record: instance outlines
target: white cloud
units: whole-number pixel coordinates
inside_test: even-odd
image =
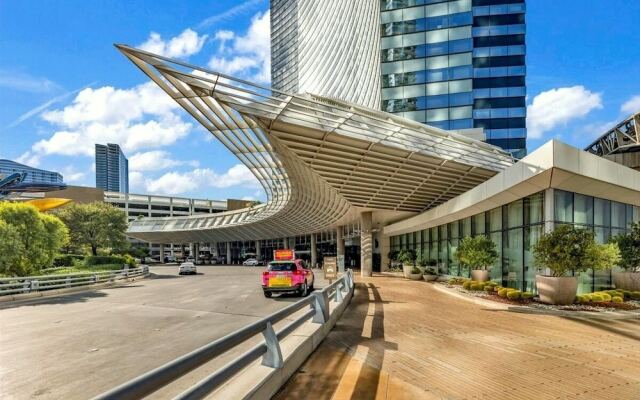
[[[637,112],[640,112],[640,95],[636,95],[631,98],[627,101],[621,106],[621,112],[625,114],[633,114]]]
[[[129,164],[129,169],[132,171],[156,171],[186,164],[198,167],[198,161],[183,161],[172,159],[170,152],[159,150],[153,150],[155,151],[141,152],[134,154],[128,158]]]
[[[193,124],[184,121],[175,113],[180,107],[157,86],[152,81],[129,89],[118,89],[108,86],[96,89],[88,88],[80,91],[72,103],[62,109],[48,111],[42,114],[43,119],[59,128],[50,138],[38,141],[32,147],[32,154],[47,155],[54,154],[71,156],[76,155],[93,156],[95,143],[119,143],[125,152],[137,151],[146,148],[157,148],[170,145],[189,134]]]
[[[227,74],[251,79],[263,83],[270,82],[271,59],[270,52],[270,11],[256,14],[252,19],[250,27],[245,35],[238,35],[226,30],[218,31],[213,38],[220,42],[219,52],[211,58],[208,65],[213,70]],[[230,46],[226,46],[226,42],[231,42]]]
[[[590,91],[583,86],[574,86],[570,87],[558,88],[543,92],[534,97],[533,101],[527,108],[527,132],[529,137],[534,139],[542,137],[544,133],[550,131],[559,126],[564,126],[570,121],[584,117],[593,110],[602,108],[602,97],[600,93],[595,93]]]
[[[217,23],[222,22],[234,17],[238,16],[259,5],[266,0],[248,0],[229,9],[222,13],[211,16],[202,21],[198,26],[199,29],[205,28]]]
[[[251,188],[259,188],[260,184],[247,167],[238,163],[222,174],[217,173],[211,169],[207,168],[200,168],[185,172],[168,172],[156,179],[144,179],[144,188],[148,193],[161,194],[180,194],[207,187],[212,188],[226,188],[234,186],[239,186]],[[136,176],[135,179],[141,178],[141,176]],[[130,173],[130,184],[132,178]]]
[[[138,46],[140,49],[148,51],[152,53],[161,55],[172,58],[184,58],[197,53],[202,49],[208,35],[204,34],[200,35],[196,32],[188,28],[184,30],[181,34],[166,41],[162,39],[161,35],[155,32],[151,32],[147,41]]]
[[[88,175],[84,172],[78,171],[73,165],[69,165],[61,170],[61,174],[63,175],[64,181],[66,183],[84,183]]]
[[[40,163],[40,157],[38,154],[34,154],[30,151],[26,151],[16,159],[16,162],[27,165],[33,167],[38,167]]]
[[[49,92],[62,89],[59,85],[49,79],[42,77],[35,77],[22,72],[4,70],[0,70],[0,87],[20,91],[34,93],[40,93]]]

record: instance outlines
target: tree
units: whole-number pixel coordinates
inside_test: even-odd
[[[2,238],[0,246],[0,267],[3,274],[22,276],[37,272],[40,268],[52,266],[55,255],[66,244],[69,239],[67,228],[57,217],[41,213],[33,206],[23,203],[1,202],[0,207],[0,237]]]
[[[91,252],[94,256],[98,254],[98,249],[118,249],[127,245],[125,234],[128,225],[126,214],[122,211],[111,205],[100,202],[85,204],[72,204],[63,208],[56,213],[68,227],[70,232],[71,239],[74,244],[81,245],[85,245],[91,248]]]
[[[611,240],[618,245],[620,252],[621,259],[619,265],[622,268],[630,272],[640,272],[640,222],[632,223],[629,231],[625,234],[619,235]]]
[[[559,225],[554,231],[543,234],[533,248],[535,266],[542,268],[549,268],[554,277],[564,276],[570,271],[586,271],[590,269],[597,270],[612,268],[620,259],[620,254],[617,244],[613,243],[599,246],[595,241],[593,232],[585,229],[578,229],[571,225]]]
[[[460,262],[461,265],[468,266],[476,270],[482,270],[489,269],[495,262],[498,257],[495,243],[485,236],[479,235],[480,236],[470,237],[468,236],[462,239],[455,255],[456,259]]]

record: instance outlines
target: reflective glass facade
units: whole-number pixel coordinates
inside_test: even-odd
[[[460,240],[465,236],[486,235],[496,244],[499,256],[490,273],[491,279],[500,282],[505,286],[526,290],[535,291],[535,276],[537,271],[533,263],[532,248],[544,232],[545,222],[553,221],[556,225],[569,223],[595,231],[596,241],[603,243],[613,236],[625,232],[632,221],[640,221],[640,208],[621,203],[558,190],[553,190],[554,215],[545,215],[545,192],[540,192],[488,211],[461,220],[411,233],[391,237],[391,250],[398,250],[406,248],[416,250],[420,248],[427,259],[436,260],[440,273],[457,276],[470,277],[470,271],[457,263],[454,256]],[[580,275],[579,284],[579,294],[611,287],[611,271],[599,271],[595,273],[590,271]]]
[[[104,190],[117,192],[128,193],[129,191],[128,161],[121,150],[119,145],[115,144],[109,144],[105,145],[95,144],[96,181],[96,187]]]
[[[0,159],[0,178],[5,177],[14,173],[27,173],[23,183],[34,183],[57,184],[63,183],[63,177],[60,173],[56,172],[39,169],[31,167],[6,159]]]
[[[525,15],[525,0],[381,0],[381,40],[382,110],[445,129],[453,130],[475,128],[485,128],[486,141],[510,151],[519,159],[526,154]]]

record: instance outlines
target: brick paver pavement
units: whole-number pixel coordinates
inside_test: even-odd
[[[640,319],[632,317],[614,319],[601,316],[573,318],[495,310],[454,297],[436,290],[429,283],[384,277],[360,280],[352,303],[332,332],[275,398],[284,399],[521,399],[640,399]]]

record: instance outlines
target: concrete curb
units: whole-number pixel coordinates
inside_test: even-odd
[[[19,304],[19,302],[40,298],[44,298],[55,297],[74,293],[98,290],[113,287],[124,286],[129,283],[138,280],[146,278],[151,274],[149,273],[146,274],[128,278],[112,282],[106,282],[97,284],[85,285],[68,288],[56,289],[29,293],[0,296],[0,305],[4,305],[8,303],[15,304]]]
[[[547,310],[524,306],[509,305],[488,300],[472,296],[466,296],[458,292],[454,289],[450,289],[438,284],[432,284],[435,289],[440,292],[448,295],[492,309],[517,313],[540,315],[547,315],[567,317],[581,317],[605,319],[617,319],[636,318],[640,317],[640,313],[635,312],[623,311],[594,312],[582,311]]]
[[[268,399],[275,395],[288,380],[302,365],[321,343],[338,321],[347,307],[354,295],[350,293],[345,295],[344,301],[338,304],[331,300],[331,308],[335,307],[327,323],[323,325],[315,324],[309,321],[300,326],[280,343],[284,364],[283,368],[275,369],[261,365],[261,360],[255,361],[236,375],[232,380],[226,383],[206,398],[211,399],[246,399],[257,400]]]

